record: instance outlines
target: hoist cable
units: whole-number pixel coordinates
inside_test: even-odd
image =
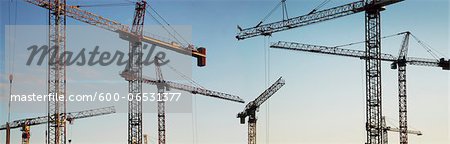
[[[148,4],[147,5],[160,19],[170,28],[174,31],[176,35],[180,38],[187,44],[189,44],[189,42],[185,39],[183,38],[185,37],[181,36],[181,34],[176,31],[161,15],[152,7]]]
[[[364,43],[367,41],[358,41],[360,42],[355,42],[347,44],[340,45],[334,46],[334,48],[345,47],[354,45]],[[400,33],[394,34],[382,37],[380,38],[383,39],[384,39],[400,35],[404,34],[407,32],[402,32]]]
[[[423,41],[419,39],[419,38],[412,34],[411,35],[425,50],[431,55],[435,58],[437,59],[441,58],[438,55],[438,54],[445,58],[445,55],[438,51],[434,49],[429,45]],[[435,53],[436,51],[437,53],[437,54]]]

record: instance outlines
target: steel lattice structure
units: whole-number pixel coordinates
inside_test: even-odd
[[[245,124],[245,118],[248,117],[248,144],[256,144],[256,124],[257,120],[256,116],[256,112],[260,105],[261,105],[274,94],[285,85],[285,81],[281,77],[262,93],[254,100],[248,103],[243,111],[237,114],[237,118],[239,118],[241,124]]]
[[[294,28],[308,25],[336,18],[345,16],[364,11],[363,7],[365,6],[364,1],[355,2],[340,6],[320,11],[315,12],[311,14],[305,15],[300,16],[288,19],[289,20],[280,21],[272,23],[264,24],[258,27],[247,28],[240,31],[236,37],[237,39],[241,40],[253,37],[260,36],[268,36],[274,33]]]
[[[158,144],[162,144],[166,143],[166,129],[165,124],[166,122],[164,94],[165,90],[175,89],[192,93],[193,94],[198,94],[220,99],[241,103],[245,102],[238,96],[233,95],[198,87],[173,82],[164,80],[159,63],[159,59],[155,57],[155,68],[157,79],[149,78],[150,77],[140,76],[144,83],[152,85],[156,85],[158,90],[158,129]],[[137,73],[127,72],[129,71],[125,71],[120,74],[125,80],[130,81],[140,79]]]
[[[366,57],[372,57],[375,59],[366,59],[366,120],[367,142],[369,144],[381,144],[382,142],[382,102],[381,70],[381,30],[380,15],[381,7],[375,7],[366,10],[365,24],[366,28],[365,34],[366,46]],[[366,2],[369,4],[377,2],[375,0]]]
[[[377,7],[381,7],[385,6],[402,1],[404,0],[380,0],[373,4],[374,5],[368,3],[363,0],[359,0],[361,1],[354,2],[339,6],[319,11],[309,14],[291,18],[284,20],[271,23],[265,24],[255,27],[246,28],[239,31],[236,37],[239,40],[260,36],[269,36],[274,33],[283,31],[288,30],[294,28],[305,26],[341,17],[346,16],[357,13],[366,11],[370,7],[377,5]]]
[[[404,0],[361,0],[359,1],[336,7],[315,12],[309,14],[288,19],[272,23],[265,24],[250,28],[243,29],[237,34],[236,38],[239,40],[259,36],[269,36],[276,32],[279,32],[308,25],[333,19],[361,12],[365,11],[365,31],[366,47],[365,56],[376,58],[374,59],[366,59],[366,120],[367,144],[382,144],[382,135],[381,122],[382,110],[381,79],[381,62],[379,58],[381,57],[381,39],[380,12],[385,9],[382,7],[389,5],[403,1]]]
[[[380,53],[379,57],[368,56],[364,53],[365,51],[346,49],[339,48],[305,44],[293,42],[285,42],[281,41],[274,43],[269,47],[273,48],[284,49],[299,51],[343,56],[359,58],[367,61],[369,59],[392,62],[391,66],[393,70],[398,68],[399,100],[399,121],[400,129],[399,127],[400,140],[402,144],[406,144],[408,141],[407,136],[408,132],[407,125],[407,105],[406,82],[406,66],[409,65],[425,66],[436,67],[440,67],[444,70],[449,70],[449,61],[442,59],[438,60],[434,59],[430,59],[410,57],[406,57],[408,48],[408,44],[410,33],[405,31],[405,36],[402,43],[402,48],[401,46],[399,57],[396,57],[390,54]],[[382,137],[381,141],[384,143],[386,140],[385,135],[382,131]],[[383,125],[383,123],[380,124]]]
[[[399,132],[399,133],[401,132],[400,128],[394,128],[386,125],[385,117],[383,115],[382,119],[383,135],[383,144],[388,144],[388,131],[393,132]],[[405,133],[412,134],[419,136],[423,135],[421,131],[406,130],[408,131]]]
[[[137,79],[131,80],[128,81],[128,92],[132,95],[131,99],[128,103],[128,144],[142,144],[142,101],[136,98],[142,94],[142,38],[146,5],[147,5],[145,0],[139,0],[136,4],[133,23],[132,27],[130,31],[135,37],[128,37],[129,45],[129,58],[127,66],[125,70],[126,71],[136,74]]]
[[[164,80],[162,72],[160,66],[159,60],[156,56],[154,60],[156,74],[157,78],[157,83],[156,83],[158,94],[158,99],[161,100],[157,102],[158,118],[158,143],[161,144],[165,144],[166,142],[166,133],[165,120],[166,122],[165,115],[165,101],[163,101],[164,97],[164,90],[169,87],[166,87],[166,83],[164,83]]]
[[[166,80],[162,81],[162,82],[153,78],[152,78],[144,76],[142,78],[144,83],[152,85],[156,85],[159,83],[164,83],[166,87],[175,89],[192,93],[193,94],[198,94],[210,97],[226,100],[240,103],[244,103],[245,101],[238,96],[233,95],[221,92],[211,90],[203,88],[191,86],[189,85],[178,83]],[[122,72],[120,75],[126,80],[132,80],[137,79],[137,75],[127,72]]]
[[[7,124],[0,126],[0,130],[6,130],[10,129],[21,128],[22,134],[22,144],[29,144],[30,140],[30,132],[31,126],[45,124],[49,123],[50,117],[48,116],[40,116],[42,117],[29,118],[21,119],[13,121],[11,124]],[[60,116],[66,118],[65,120],[71,123],[76,119],[81,119],[91,117],[104,115],[111,114],[116,112],[114,107],[106,107],[104,108],[94,109],[76,112],[66,113],[60,113]],[[7,136],[7,139],[9,139],[9,136]]]
[[[103,29],[118,33],[121,38],[130,41],[130,53],[139,54],[142,50],[142,42],[148,43],[186,55],[190,55],[195,58],[197,58],[197,65],[201,67],[206,65],[206,48],[201,47],[195,48],[193,44],[183,45],[177,43],[154,38],[153,36],[145,36],[142,27],[144,21],[145,9],[146,4],[144,0],[139,1],[136,6],[135,17],[131,29],[126,25],[120,23],[81,9],[76,6],[67,5],[65,1],[59,0],[24,0],[24,1],[49,10],[50,16],[54,20],[50,22],[52,28],[55,27],[51,32],[50,38],[62,40],[63,38],[65,40],[65,28],[65,24],[66,16],[85,23],[99,27]],[[128,140],[130,144],[135,139],[138,143],[142,143],[142,128],[141,124],[142,119],[141,114],[138,114],[141,110],[139,102],[130,102],[129,108],[134,110],[129,115],[129,135]],[[59,133],[63,133],[63,137],[65,132],[61,131],[66,128],[58,128],[66,125],[57,122],[51,121],[52,125],[49,124],[49,129],[58,129],[59,132],[55,132],[51,131],[48,137],[51,140],[59,138]],[[129,87],[129,91],[135,93],[140,93],[142,85],[142,80],[130,81]],[[49,85],[62,84],[62,86],[57,86],[49,87],[49,93],[51,88],[53,92],[55,88],[64,89],[65,94],[65,80],[59,80],[56,81],[49,81]],[[63,76],[56,76],[56,73],[62,73],[65,79],[65,69],[55,69],[56,65],[48,69],[51,69],[55,71],[48,75],[53,79],[60,78]],[[142,66],[136,65],[128,65],[126,70],[136,70],[136,72],[141,73]],[[65,48],[65,41],[52,40],[49,43],[59,44],[58,48]],[[130,61],[135,61],[139,59],[139,55],[134,55],[130,59]],[[55,105],[63,105],[59,103],[57,104],[52,104],[52,113],[53,113]],[[52,138],[54,135],[58,135],[58,137]],[[57,29],[55,26],[62,27]],[[57,91],[61,93],[62,89]],[[52,119],[60,119],[55,117]]]
[[[48,93],[54,95],[54,100],[49,99],[48,104],[48,116],[49,120],[47,128],[48,130],[48,144],[66,144],[66,122],[65,118],[61,114],[66,113],[66,100],[60,101],[60,97],[65,98],[66,92],[66,73],[65,56],[64,54],[66,50],[66,16],[63,10],[65,6],[66,0],[49,0],[53,5],[48,6],[50,7],[48,12],[49,16],[49,43],[48,45],[50,49],[49,57],[48,70]]]
[[[407,117],[407,90],[406,73],[407,59],[407,55],[409,44],[409,40],[410,34],[411,33],[407,32],[404,37],[397,62],[398,70],[398,87],[399,93],[398,91],[399,105],[399,128],[400,140],[400,144],[407,144],[408,142],[408,138]]]
[[[111,107],[107,107],[82,111],[77,112],[61,113],[59,114],[66,117],[67,117],[67,121],[72,121],[76,119],[80,119],[97,116],[112,114],[116,112],[115,108],[112,105]],[[49,121],[49,117],[47,116],[40,116],[42,117],[28,118],[23,119],[15,120],[9,124],[11,129],[20,128],[25,124],[29,126],[45,124]],[[8,125],[2,125],[1,127],[0,125],[0,130],[5,130],[7,126]]]
[[[111,20],[101,16],[79,8],[76,6],[68,5],[64,3],[62,9],[61,9],[67,17],[104,29],[112,32],[119,33],[123,37],[142,37],[142,41],[148,43],[156,45],[161,47],[167,49],[186,55],[190,55],[198,60],[197,66],[206,66],[206,49],[202,47],[197,47],[197,48],[193,45],[182,45],[174,43],[170,41],[161,40],[154,37],[150,35],[145,35],[139,36],[132,33],[128,25],[125,25],[113,20]],[[53,1],[43,0],[23,0],[34,5],[50,10],[54,10],[53,6],[55,5]]]
[[[327,54],[340,56],[344,56],[358,58],[365,60],[370,58],[365,55],[365,51],[349,49],[347,49],[332,47],[316,45],[306,44],[295,42],[291,42],[279,41],[275,43],[272,43],[270,47],[272,48],[292,50],[297,51],[301,51],[315,53]],[[435,67],[440,67],[445,70],[447,70],[449,66],[448,65],[448,61],[446,61],[442,59],[441,60],[422,58],[410,57],[406,57],[406,61],[408,65],[424,66]],[[379,54],[381,55],[379,59],[383,61],[393,62],[393,63],[397,62],[399,58],[390,54],[383,53]]]

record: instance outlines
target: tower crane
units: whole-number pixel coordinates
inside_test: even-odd
[[[277,41],[279,42],[272,43],[270,47],[272,48],[299,51],[324,54],[342,56],[350,57],[359,58],[363,60],[368,59],[374,59],[374,57],[370,57],[370,58],[366,56],[364,51],[358,50],[346,49],[334,47],[323,46],[307,44],[293,42]],[[434,59],[421,58],[411,57],[406,57],[406,63],[410,65],[423,66],[435,67],[439,67],[443,70],[450,70],[449,60],[442,58],[438,60]],[[397,65],[398,58],[390,54],[381,53],[379,60],[383,61],[392,62],[393,66],[392,64],[391,68],[396,70],[395,65]]]
[[[440,60],[420,58],[410,57],[406,57],[408,48],[408,44],[410,32],[405,32],[405,36],[402,43],[402,48],[401,46],[399,57],[396,57],[390,54],[381,53],[379,58],[371,57],[367,57],[364,51],[339,48],[313,45],[304,44],[292,42],[286,42],[280,41],[275,43],[270,46],[272,48],[284,49],[291,50],[318,53],[351,57],[359,58],[364,60],[371,59],[377,59],[381,61],[385,61],[392,62],[391,67],[393,70],[398,68],[399,94],[399,120],[400,126],[399,130],[400,136],[400,140],[401,144],[407,144],[407,136],[408,132],[407,127],[407,110],[406,87],[406,65],[430,66],[431,67],[440,67],[444,70],[450,70],[450,65],[449,61],[442,58]]]
[[[290,18],[286,20],[265,24],[259,24],[255,27],[241,29],[238,33],[236,37],[239,41],[245,39],[258,36],[270,36],[274,33],[292,29],[341,17],[350,15],[361,12],[365,12],[365,37],[366,47],[364,53],[365,56],[375,58],[373,59],[365,59],[366,67],[366,137],[367,139],[366,144],[382,144],[382,134],[381,123],[382,111],[381,76],[381,63],[380,59],[381,49],[381,11],[385,10],[384,6],[386,6],[400,2],[405,0],[359,0],[359,1],[319,11],[314,11],[306,15]]]
[[[158,90],[158,144],[166,144],[166,135],[165,120],[166,122],[165,113],[165,102],[162,97],[165,90],[176,89],[183,91],[189,92],[193,94],[198,94],[211,97],[240,103],[244,103],[244,100],[237,96],[220,92],[210,90],[203,88],[182,84],[164,80],[159,63],[160,58],[159,60],[156,56],[154,62],[155,66],[155,70],[157,75],[157,79],[153,79],[145,76],[141,76],[143,83],[152,85],[156,85]],[[127,81],[135,80],[139,78],[138,74],[130,71],[123,71],[120,75]]]
[[[46,124],[51,120],[48,116],[39,116],[41,117],[28,118],[16,120],[8,124],[7,124],[0,126],[0,130],[5,130],[9,128],[11,129],[20,128],[21,128],[22,134],[22,144],[29,144],[30,136],[30,127],[33,126],[37,125]],[[111,107],[107,107],[82,111],[77,112],[65,113],[60,113],[61,117],[63,117],[62,121],[66,121],[72,124],[74,120],[92,117],[105,115],[112,114],[116,112],[115,108],[112,105]]]
[[[66,50],[65,43],[65,33],[66,16],[82,22],[99,27],[103,29],[118,33],[121,38],[130,41],[130,52],[138,52],[142,49],[135,49],[132,47],[142,47],[142,42],[148,43],[186,55],[190,55],[197,59],[197,66],[202,67],[206,65],[206,48],[200,47],[196,48],[191,44],[184,46],[177,44],[177,43],[165,41],[148,36],[143,35],[143,31],[142,26],[144,21],[145,9],[145,5],[147,5],[144,0],[141,0],[136,3],[135,16],[133,21],[133,25],[131,29],[126,25],[120,23],[81,9],[77,6],[66,5],[66,0],[24,0],[24,1],[49,10],[49,21],[50,28],[49,47],[56,48],[56,61],[54,65],[49,65],[49,74],[48,92],[60,95],[65,95],[66,89],[66,83],[65,64],[57,61],[60,60],[59,56]],[[48,124],[48,139],[51,144],[56,143],[54,144],[66,143],[65,136],[66,132],[65,131],[66,128],[65,123],[60,123],[60,111],[65,112],[65,102],[49,102],[48,111],[48,116],[52,119],[56,119]],[[142,144],[142,117],[139,112],[141,108],[139,102],[131,101],[129,105],[130,112],[128,121],[129,129],[128,143],[133,143],[135,140],[138,144]],[[142,89],[142,80],[129,81],[129,91],[133,93],[139,93]],[[130,69],[141,69],[143,66],[135,65],[131,65]],[[137,60],[141,56],[131,55],[136,57],[130,59],[130,61]]]
[[[61,98],[65,99],[66,91],[66,55],[64,54],[66,50],[66,15],[64,10],[66,2],[66,0],[49,0],[51,3],[48,10],[49,24],[49,36],[48,47],[54,51],[52,57],[48,57],[48,75],[47,90],[49,94],[54,94],[56,98]],[[47,124],[48,136],[47,134],[49,144],[66,144],[66,135],[67,131],[66,122],[63,116],[66,112],[66,101],[53,101],[49,100],[47,109],[48,113],[47,116],[49,120]]]
[[[160,144],[164,144],[166,143],[166,139],[165,120],[165,101],[159,101],[157,102],[158,118],[158,143]],[[164,81],[163,75],[161,70],[159,61],[158,57],[155,57],[155,70],[158,83],[156,83],[158,95],[158,99],[160,100],[163,99],[164,94],[163,94],[166,87]]]
[[[132,33],[128,25],[125,25],[118,22],[79,8],[78,6],[69,5],[64,3],[61,9],[66,16],[78,21],[91,25],[113,32],[118,33],[120,37],[126,39],[130,37],[140,37]],[[159,47],[174,51],[185,55],[189,55],[197,59],[197,65],[201,67],[206,65],[206,48],[202,47],[195,47],[194,45],[190,44],[186,46],[180,45],[176,43],[155,38],[149,35],[145,35],[145,31],[142,37],[141,35],[141,39],[143,42],[159,46]],[[24,1],[40,7],[54,11],[55,3],[47,0],[24,0]]]
[[[399,105],[399,128],[400,144],[407,144],[408,140],[407,118],[407,110],[406,79],[406,75],[407,55],[409,42],[410,32],[406,32],[399,53],[399,55],[396,61],[391,65],[393,69],[397,68],[398,70],[398,87],[399,93],[398,91]]]
[[[127,39],[129,42],[129,58],[128,63],[125,68],[125,71],[129,71],[134,73],[139,77],[134,80],[128,80],[128,93],[132,95],[131,99],[128,103],[128,144],[142,144],[142,101],[138,100],[136,96],[142,95],[142,63],[140,62],[142,59],[142,38],[147,2],[146,4],[146,0],[140,0],[136,2],[133,23],[130,32],[135,35],[130,35]]]
[[[239,27],[239,31],[236,36],[236,39],[242,40],[259,36],[270,36],[274,33],[280,32],[317,23],[329,20],[354,14],[361,12],[373,10],[377,9],[384,10],[384,7],[393,4],[400,2],[405,0],[360,0],[358,1],[339,6],[319,11],[315,10],[308,14],[300,16],[290,18],[286,20],[284,19],[280,21],[264,24],[259,23],[256,27],[242,28]]]
[[[262,93],[254,100],[248,103],[243,111],[237,114],[237,118],[239,118],[241,124],[245,124],[245,120],[247,116],[248,118],[248,144],[256,144],[256,120],[257,122],[256,112],[259,108],[260,104],[261,105],[274,94],[282,87],[285,85],[285,81],[284,81],[281,76],[278,80]]]
[[[383,134],[384,135],[383,138],[384,138],[383,140],[383,144],[388,144],[388,131],[393,132],[400,132],[400,129],[398,128],[394,128],[386,125],[386,121],[384,115],[382,118]],[[419,131],[407,130],[408,135],[409,134],[413,134],[418,136],[422,136],[423,135],[421,131]]]

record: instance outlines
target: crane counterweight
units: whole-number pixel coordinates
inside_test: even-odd
[[[437,64],[441,67],[442,67],[443,70],[450,70],[450,61],[449,63],[450,60],[446,60],[443,58],[442,57],[439,61],[439,64]]]

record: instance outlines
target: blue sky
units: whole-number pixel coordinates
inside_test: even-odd
[[[192,25],[192,41],[194,45],[207,47],[208,53],[207,67],[202,68],[196,67],[193,59],[192,75],[194,80],[208,88],[239,95],[247,101],[254,100],[268,85],[265,79],[265,53],[269,53],[269,80],[273,83],[280,75],[286,79],[286,85],[265,104],[261,108],[258,114],[258,142],[266,143],[268,134],[270,143],[306,143],[311,144],[334,143],[363,143],[365,139],[364,124],[365,120],[364,89],[364,62],[357,59],[334,56],[330,56],[272,49],[268,50],[268,43],[280,40],[332,46],[364,40],[364,14],[362,13],[275,34],[271,38],[258,37],[238,42],[234,37],[237,31],[236,26],[249,27],[256,25],[279,1],[273,0],[258,1],[248,0],[199,0],[181,1],[177,0],[167,1],[148,1],[172,25]],[[437,68],[410,66],[408,70],[409,123],[412,128],[423,131],[424,137],[409,136],[412,144],[430,143],[435,144],[448,144],[449,111],[448,109],[449,97],[448,73]],[[179,143],[246,143],[247,125],[240,125],[235,115],[243,109],[244,105],[222,102],[199,96],[195,98],[194,113],[176,114],[168,114],[168,142]],[[387,35],[405,31],[410,31],[438,51],[449,57],[449,0],[408,0],[401,3],[390,6],[382,13],[382,34]],[[70,138],[79,143],[126,143],[126,114],[122,113],[88,120],[81,120],[69,128]],[[397,72],[389,68],[390,63],[384,63],[383,68],[384,113],[392,125],[397,125]],[[18,1],[17,25],[47,25],[47,11],[33,5]],[[127,7],[105,7],[84,9],[125,24],[131,24],[133,7]],[[288,0],[289,17],[306,14],[321,1],[303,0]],[[1,1],[1,64],[5,65],[4,44],[5,36],[4,28],[8,23],[9,7],[8,1]],[[150,138],[156,138],[156,114],[145,114],[144,133],[150,134]],[[383,52],[397,55],[400,45],[401,37],[383,40]],[[410,56],[432,58],[423,48],[411,40]],[[34,126],[32,130],[32,142],[39,143],[43,142],[45,126]],[[326,8],[352,2],[352,0],[335,0],[324,7]],[[281,13],[279,9],[267,22],[281,20]],[[398,143],[398,134],[392,132],[389,136],[391,142]],[[13,142],[17,142],[20,135],[20,130],[13,130]],[[68,25],[86,25],[69,18]],[[148,16],[145,24],[150,25],[157,24]],[[68,1],[73,5],[89,2],[88,1]],[[363,44],[347,48],[356,49],[364,49]],[[68,91],[83,91],[75,86]],[[1,71],[8,72],[7,66],[1,66]],[[101,0],[91,3],[110,3],[105,0]],[[16,114],[14,118],[22,118],[24,114]],[[1,131],[0,144],[5,140]],[[2,108],[2,124],[5,110]],[[2,85],[3,91],[7,89]],[[116,0],[113,2],[125,2]]]

